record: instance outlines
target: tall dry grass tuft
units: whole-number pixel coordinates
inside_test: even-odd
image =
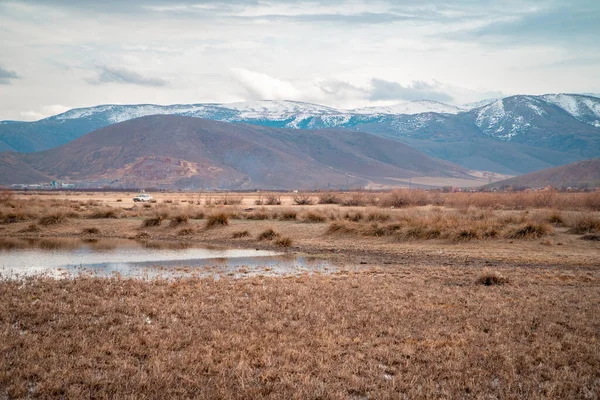
[[[144,219],[142,223],[142,227],[153,227],[160,226],[162,222],[165,219],[161,216],[157,215],[157,216]]]
[[[529,223],[521,227],[514,229],[507,234],[507,237],[511,239],[536,239],[547,235],[552,232],[552,228],[548,225],[542,224]]]
[[[171,216],[170,227],[177,227],[181,225],[187,224],[189,221],[189,216],[186,214],[180,214],[172,217]]]
[[[212,229],[221,226],[225,226],[229,224],[229,214],[222,212],[220,213],[212,214],[208,216],[205,225],[205,229]]]
[[[323,212],[319,211],[307,211],[301,215],[301,221],[307,223],[319,223],[327,221],[327,217]]]
[[[509,283],[509,279],[498,272],[488,270],[484,270],[482,275],[477,279],[476,283],[486,286],[490,286],[503,285]]]
[[[53,212],[42,217],[38,220],[38,224],[45,226],[52,225],[56,225],[64,223],[68,219],[66,215],[64,213],[60,212]]]
[[[572,219],[568,224],[569,228],[568,232],[574,234],[583,234],[600,232],[600,218],[594,216],[588,215],[579,215]]]
[[[242,230],[244,231],[239,231],[233,232],[232,237],[233,238],[235,239],[240,238],[249,237],[250,235],[249,231],[247,230]]]
[[[279,247],[283,247],[287,248],[292,246],[293,241],[291,238],[287,237],[279,237],[274,240],[273,244]]]
[[[260,233],[257,237],[257,240],[261,241],[264,240],[272,240],[279,237],[281,235],[275,231],[271,228],[269,228]]]
[[[114,219],[119,218],[119,215],[116,209],[110,208],[101,208],[93,211],[88,217],[88,218],[93,219],[110,219],[110,218]]]

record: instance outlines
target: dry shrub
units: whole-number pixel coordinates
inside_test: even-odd
[[[552,228],[549,225],[541,224],[530,223],[523,226],[510,231],[507,235],[507,238],[514,239],[536,239],[544,236],[552,232]]]
[[[318,203],[321,204],[340,204],[341,200],[338,194],[330,192],[325,192],[318,195]]]
[[[241,196],[231,196],[225,195],[225,196],[214,201],[215,206],[216,205],[239,205],[243,203],[243,197]]]
[[[322,212],[314,211],[310,211],[303,213],[301,217],[302,222],[311,223],[319,223],[324,222],[328,219],[327,218]]]
[[[364,215],[362,212],[358,211],[353,211],[349,212],[346,212],[343,216],[343,218],[349,221],[355,222],[359,222],[363,220],[364,220]]]
[[[579,239],[590,241],[600,241],[600,235],[594,234],[588,234],[583,236]]]
[[[41,217],[38,221],[39,224],[44,226],[53,225],[57,225],[63,223],[67,220],[67,218],[65,214],[61,212],[54,212],[47,215]]]
[[[249,220],[265,220],[270,218],[272,216],[265,210],[257,210],[259,211],[254,211],[250,213],[245,214],[245,218]]]
[[[20,230],[19,232],[22,233],[35,233],[40,231],[41,230],[39,226],[35,223],[31,223],[26,227]]]
[[[373,222],[384,222],[388,221],[392,218],[389,214],[375,211],[371,212],[369,212],[366,217],[366,221]]]
[[[297,218],[297,212],[293,210],[285,210],[280,213],[278,219],[283,221],[292,220],[296,220]]]
[[[88,217],[88,218],[93,219],[115,219],[119,217],[119,216],[116,209],[110,208],[103,208],[101,209],[97,209],[92,212]]]
[[[144,219],[143,224],[142,222],[142,227],[153,227],[160,226],[163,220],[163,218],[162,217],[157,215],[157,216]]]
[[[574,234],[580,234],[593,233],[600,232],[600,218],[595,217],[590,215],[581,215],[577,217],[569,224],[570,228],[567,232]]]
[[[100,230],[98,228],[94,227],[86,227],[88,228],[83,228],[82,231],[83,234],[99,234],[100,232]]]
[[[257,240],[261,241],[264,240],[272,240],[279,237],[279,233],[275,232],[273,229],[269,228],[264,231],[257,236]]]
[[[12,190],[6,189],[2,189],[0,192],[0,204],[5,204],[13,201],[15,197],[14,193]]]
[[[180,236],[186,236],[191,235],[195,233],[195,231],[193,228],[189,227],[187,228],[183,228],[180,230],[179,230],[177,234]]]
[[[430,204],[440,205],[438,201],[433,201],[432,197],[429,193],[422,190],[398,189],[392,191],[381,197],[379,205],[383,207],[396,208],[400,208],[412,206],[422,206]]]
[[[28,219],[27,215],[22,211],[18,210],[19,211],[12,211],[5,214],[4,213],[0,213],[0,220],[3,224],[16,223],[24,221]]]
[[[229,224],[229,214],[221,212],[222,213],[218,213],[214,214],[208,216],[205,225],[205,229],[210,229],[215,228],[221,226],[225,226]]]
[[[368,204],[368,200],[364,193],[354,193],[348,196],[344,196],[340,204],[343,206],[347,206],[360,207],[365,206]]]
[[[271,194],[267,196],[265,202],[266,205],[281,205],[281,199],[279,195]]]
[[[140,232],[134,236],[135,239],[140,240],[146,240],[150,238],[152,236],[149,233],[145,232]]]
[[[250,236],[250,234],[248,230],[243,230],[245,231],[239,231],[233,232],[232,237],[232,238],[236,239],[238,238],[242,238]]]
[[[170,225],[170,227],[175,227],[179,226],[183,224],[187,224],[189,222],[189,218],[188,215],[184,214],[180,214],[175,216],[171,218]]]
[[[359,231],[356,225],[351,225],[347,223],[343,222],[334,222],[329,225],[329,226],[326,232],[328,234],[357,234]]]
[[[563,226],[565,222],[563,217],[561,213],[555,210],[554,210],[547,216],[546,221],[549,223],[558,226]]]
[[[313,201],[310,196],[303,194],[297,194],[292,197],[293,200],[296,205],[312,205]]]
[[[279,237],[273,242],[276,246],[283,247],[291,247],[291,246],[293,242],[291,238],[287,237]]]
[[[498,272],[494,271],[484,270],[483,274],[477,279],[476,283],[487,286],[502,285],[509,283],[509,279]]]

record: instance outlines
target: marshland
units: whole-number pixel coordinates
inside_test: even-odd
[[[513,193],[448,193],[408,190],[384,192],[256,193],[152,193],[154,202],[141,204],[131,201],[136,193],[28,192],[3,192],[0,198],[0,235],[3,258],[15,254],[15,242],[81,241],[87,243],[119,241],[187,249],[195,247],[268,251],[291,259],[308,258],[331,268],[299,269],[290,274],[246,273],[248,266],[238,265],[231,274],[188,274],[198,267],[181,265],[181,273],[142,279],[115,274],[82,274],[60,278],[41,274],[15,279],[2,272],[0,299],[0,398],[147,397],[258,398],[597,398],[600,393],[600,213],[600,193],[517,192]],[[110,250],[118,255],[120,244]]]

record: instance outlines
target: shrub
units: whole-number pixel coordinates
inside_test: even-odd
[[[160,226],[163,220],[164,219],[160,216],[156,216],[154,217],[148,218],[143,221],[142,226],[143,227],[151,227]]]
[[[297,216],[297,212],[292,210],[285,210],[287,211],[283,211],[279,216],[279,220],[296,220]]]
[[[17,212],[11,212],[3,215],[0,213],[2,223],[15,223],[19,222],[24,221],[27,219],[25,214],[24,213],[20,211],[15,211]]]
[[[98,228],[94,227],[87,227],[89,228],[84,228],[82,231],[83,234],[99,234],[100,232],[100,230]]]
[[[296,205],[311,205],[313,204],[313,200],[310,197],[310,196],[302,194],[298,194],[292,197],[293,200]]]
[[[188,228],[190,227],[186,228],[182,228],[182,229],[178,231],[178,235],[181,236],[185,236],[193,234],[196,231],[192,228]]]
[[[547,222],[555,225],[560,226],[564,225],[564,220],[561,214],[557,211],[553,211],[546,219]]]
[[[187,224],[189,220],[189,218],[188,216],[184,214],[180,214],[171,218],[170,226],[172,227],[176,227],[183,224]]]
[[[307,212],[303,215],[302,220],[304,222],[312,223],[316,223],[325,222],[327,218],[322,213],[310,211],[311,212]]]
[[[583,216],[578,218],[572,223],[572,227],[568,231],[569,233],[578,234],[582,234],[600,232],[600,219],[589,216]]]
[[[339,204],[341,200],[337,194],[329,192],[323,192],[325,193],[321,193],[318,197],[318,203],[321,204]]]
[[[25,233],[32,233],[39,232],[40,230],[39,226],[35,223],[32,223],[28,225],[28,226],[18,232]]]
[[[354,193],[354,194],[344,197],[341,201],[341,205],[344,206],[353,206],[357,207],[362,206],[366,206],[367,204],[367,200],[364,194],[358,193]]]
[[[205,226],[206,229],[211,229],[220,226],[225,226],[229,224],[229,215],[225,213],[216,213],[218,214],[213,214],[207,217],[207,220]]]
[[[511,239],[536,239],[551,233],[551,229],[548,225],[540,224],[529,223],[519,228],[513,230],[508,233],[507,237]]]
[[[476,283],[487,286],[499,285],[503,285],[509,282],[508,278],[505,277],[499,273],[494,271],[484,271],[484,273],[477,279]]]
[[[92,219],[117,218],[118,218],[117,210],[110,208],[106,208],[104,209],[97,209],[92,212],[92,214],[90,214],[88,218]]]
[[[275,232],[273,229],[269,228],[258,235],[257,240],[261,241],[264,240],[272,240],[278,237],[279,237],[279,233]]]
[[[14,192],[10,190],[6,189],[4,189],[0,191],[0,204],[4,204],[10,202],[14,199]]]
[[[250,234],[248,230],[243,230],[245,231],[237,231],[232,234],[232,238],[236,239],[237,238],[242,238],[250,236]]]
[[[270,205],[281,205],[281,201],[280,196],[272,194],[266,197],[265,204]]]
[[[287,237],[280,237],[282,238],[277,238],[274,242],[274,244],[280,247],[289,247],[291,246],[293,242],[291,238]]]
[[[55,225],[63,223],[67,219],[65,215],[63,213],[59,212],[55,212],[44,216],[39,219],[38,222],[41,225],[47,226],[50,225]]]

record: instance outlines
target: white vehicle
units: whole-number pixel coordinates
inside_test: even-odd
[[[151,195],[145,193],[142,193],[137,195],[133,198],[134,203],[135,202],[149,202],[153,199]]]

